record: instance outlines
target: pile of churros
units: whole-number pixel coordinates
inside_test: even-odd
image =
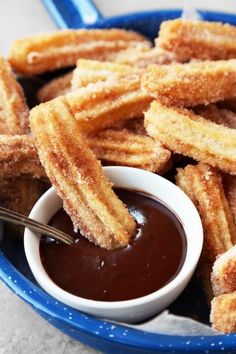
[[[75,229],[97,245],[109,249],[125,247],[137,228],[134,219],[113,191],[110,183],[102,172],[102,164],[133,166],[163,175],[170,170],[175,173],[176,183],[191,199],[199,211],[204,228],[204,247],[198,271],[203,281],[211,307],[210,318],[214,329],[225,333],[236,332],[236,163],[236,27],[227,24],[181,20],[163,21],[154,46],[139,33],[119,29],[58,31],[17,40],[11,48],[8,60],[0,59],[0,186],[0,204],[26,214],[49,182],[55,186],[65,209],[71,218]],[[41,87],[37,93],[38,105],[29,112],[23,92],[13,73],[29,76],[41,74],[63,68],[69,68],[67,73],[52,80]],[[176,153],[179,160],[183,159],[183,168],[176,168]],[[189,157],[192,162],[184,165],[184,157]]]

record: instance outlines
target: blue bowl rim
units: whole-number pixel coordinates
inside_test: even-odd
[[[66,306],[55,299],[30,281],[15,268],[0,249],[0,279],[16,294],[27,303],[34,307],[36,311],[41,312],[47,317],[62,322],[69,327],[73,328],[92,336],[96,336],[112,343],[126,345],[130,347],[151,350],[159,350],[159,352],[174,351],[178,353],[191,352],[205,352],[228,350],[236,350],[236,333],[232,334],[223,334],[211,336],[195,336],[158,334],[147,332],[129,327],[106,320],[98,319],[92,316]],[[181,10],[177,9],[162,10],[139,12],[130,13],[126,15],[115,16],[110,18],[100,18],[96,24],[90,25],[83,24],[83,27],[92,28],[119,26],[123,21],[127,22],[132,19],[140,20],[150,16],[170,17],[172,18],[179,17]],[[199,10],[203,17],[209,20],[216,20],[220,18],[222,22],[228,22],[236,25],[236,14],[232,14],[219,12]],[[72,316],[68,317],[65,315],[69,312]]]

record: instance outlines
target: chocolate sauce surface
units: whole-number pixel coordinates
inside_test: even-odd
[[[41,240],[40,252],[43,265],[50,278],[60,287],[70,293],[84,298],[105,301],[116,301],[134,299],[151,293],[159,289],[172,280],[179,272],[183,264],[186,254],[186,237],[182,226],[177,217],[164,205],[146,195],[137,192],[116,188],[115,192],[126,205],[137,222],[136,234],[127,247],[114,250],[106,250],[94,245],[81,235],[74,233],[72,223],[69,217],[62,209],[57,212],[50,221],[51,225],[75,237],[78,241],[73,245],[64,245],[45,237]]]

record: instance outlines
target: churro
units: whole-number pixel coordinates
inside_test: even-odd
[[[204,230],[204,245],[203,252],[204,258],[212,262],[214,262],[217,256],[231,248],[236,241],[236,227],[234,223],[233,217],[226,198],[224,192],[220,174],[213,168],[206,164],[199,164],[195,166],[189,165],[183,169],[179,169],[176,178],[177,185],[192,199],[200,214]]]
[[[37,74],[65,67],[75,66],[77,58],[84,58],[102,60],[110,60],[120,51],[129,48],[150,48],[150,42],[141,35],[135,32],[118,29],[93,29],[89,30],[83,29],[77,30],[60,30],[49,33],[31,36],[14,42],[10,50],[9,61],[15,71],[28,75]]]
[[[81,233],[91,241],[102,247],[109,249],[125,246],[129,241],[135,230],[135,222],[123,204],[111,189],[111,185],[102,172],[101,165],[85,142],[78,128],[78,125],[65,98],[61,97],[47,103],[42,104],[31,111],[30,117],[31,127],[36,139],[39,156],[49,178],[63,201],[64,208],[72,219],[75,230],[79,229]]]
[[[203,117],[212,121],[218,124],[226,126],[230,128],[236,129],[236,113],[229,110],[228,109],[218,108],[216,104],[210,104],[210,105],[198,107],[197,110],[194,110],[195,112]]]
[[[159,33],[159,37],[155,40],[157,45],[166,50],[174,52],[176,55],[184,60],[188,60],[194,58],[205,60],[215,60],[236,58],[236,46],[235,42],[236,38],[236,27],[228,24],[223,24],[219,22],[196,21],[177,19],[175,20],[162,22]]]
[[[211,277],[214,294],[216,296],[226,293],[230,293],[234,291],[236,291],[236,246],[234,246],[226,252],[219,256],[216,260],[214,264],[212,273],[212,277]]]
[[[41,87],[37,93],[37,98],[38,102],[45,102],[55,98],[61,95],[63,95],[67,93],[71,90],[71,83],[73,72],[68,73],[52,80],[48,83]]]
[[[236,332],[236,292],[232,292],[234,293],[225,294],[215,297],[212,302],[211,314],[210,315],[210,320],[214,329],[220,332],[227,333],[231,333]]]
[[[235,223],[236,225],[236,176],[228,175],[229,174],[224,174],[223,177],[223,183],[226,196],[230,206],[230,208],[234,217]]]
[[[144,169],[161,174],[165,172],[169,169],[171,160],[171,155],[170,151],[162,147],[161,144],[156,142],[150,137],[132,133],[126,129],[119,130],[111,129],[107,129],[90,136],[88,136],[87,141],[98,159],[111,163],[116,164],[135,167]]]
[[[142,78],[142,87],[151,95],[163,103],[168,105],[183,106],[187,107],[212,103],[236,96],[236,60],[232,59],[233,60],[212,61],[196,62],[184,64],[160,65],[150,65]]]
[[[0,135],[0,178],[8,178],[26,175],[31,177],[36,178],[46,177],[44,170],[39,160],[37,151],[32,136],[26,135]]]
[[[29,112],[26,103],[22,88],[16,80],[8,63],[4,59],[0,57],[0,108],[1,106],[0,115],[0,134],[24,134],[28,132],[28,116]]]
[[[173,151],[193,158],[199,161],[207,163],[224,171],[232,174],[236,174],[236,130],[216,124],[200,116],[196,115],[191,111],[186,109],[167,107],[156,101],[153,101],[150,108],[145,114],[145,126],[149,135],[162,143],[166,147]]]

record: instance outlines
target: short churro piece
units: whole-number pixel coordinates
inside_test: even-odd
[[[142,117],[144,111],[148,108],[152,98],[141,90],[140,86],[140,82],[138,78],[130,79],[111,80],[107,80],[104,82],[99,82],[95,84],[91,84],[84,88],[81,88],[70,93],[65,96],[72,112],[75,116],[76,121],[78,122],[80,131],[89,132],[95,132],[104,128],[111,127],[118,123],[123,122],[131,118]]]
[[[187,60],[194,58],[206,60],[215,60],[236,58],[236,27],[228,24],[224,24],[217,22],[197,21],[176,19],[176,20],[162,22],[160,29],[159,36],[156,40],[156,44],[165,49],[166,50],[174,52],[177,56]]]
[[[14,76],[8,63],[4,59],[0,57],[0,134],[24,134],[28,132],[28,116],[29,112],[26,103],[22,88],[16,80]]]
[[[0,178],[6,178],[15,177],[23,175],[34,177],[46,177],[44,170],[39,160],[37,151],[32,136],[26,135],[0,135]]]
[[[195,112],[205,118],[210,120],[211,121],[221,125],[227,126],[227,127],[236,129],[236,113],[231,111],[227,109],[219,108],[214,104],[210,104],[210,105],[198,107],[197,110],[194,110]]]
[[[73,73],[72,83],[71,87],[73,91],[74,90],[82,87],[86,87],[90,83],[97,83],[95,82],[110,80],[111,78],[119,80],[123,78],[127,79],[135,79],[139,80],[143,71],[141,69],[129,66],[130,65],[119,64],[111,62],[104,62],[93,60],[79,59],[77,62],[77,66]]]
[[[156,142],[150,137],[132,133],[126,129],[119,130],[111,129],[107,129],[90,136],[88,136],[87,141],[98,159],[112,163],[123,165],[136,167],[159,173],[160,174],[165,172],[170,166],[171,152],[161,146],[161,144]]]
[[[135,230],[135,222],[124,205],[111,189],[111,184],[102,172],[101,166],[93,153],[87,145],[78,128],[78,125],[65,98],[61,97],[34,108],[31,112],[30,117],[31,127],[36,139],[39,156],[49,178],[56,188],[58,193],[63,201],[64,208],[70,216],[73,222],[75,230],[79,228],[81,233],[91,241],[105,248],[110,249],[125,246],[129,241]]]
[[[41,88],[39,90],[37,93],[37,98],[39,102],[45,102],[55,98],[61,95],[63,95],[67,93],[71,90],[71,83],[73,72],[68,73],[52,80]]]
[[[203,117],[196,115],[191,111],[184,109],[167,107],[154,100],[151,105],[150,109],[145,114],[145,126],[149,135],[162,143],[166,147],[173,151],[193,158],[199,161],[204,162],[221,169],[232,174],[236,174],[236,130],[221,126],[205,119]]]
[[[155,47],[148,50],[142,51],[138,50],[134,48],[130,48],[119,53],[118,53],[116,59],[115,57],[115,62],[123,64],[127,64],[133,66],[144,68],[151,64],[158,64],[162,65],[165,64],[169,64],[173,62],[178,61],[178,59],[174,53],[169,51],[163,50],[164,49],[157,47]]]
[[[220,332],[227,333],[231,333],[236,332],[236,292],[232,292],[234,293],[225,294],[215,297],[212,302],[211,314],[210,315],[210,320],[214,329]]]
[[[234,246],[226,252],[219,256],[216,260],[213,267],[212,275],[211,280],[212,278],[212,285],[215,297],[216,296],[226,293],[230,293],[234,291],[236,291],[236,246]]]
[[[60,30],[49,33],[31,36],[26,38],[15,41],[10,49],[9,60],[15,71],[22,73],[31,75],[66,67],[75,66],[77,58],[84,58],[102,60],[110,60],[120,51],[129,48],[150,48],[150,42],[141,35],[135,32],[118,29],[104,29],[106,30],[94,29],[89,30],[83,29],[77,30]]]
[[[152,65],[148,67],[147,71],[142,78],[142,87],[151,95],[163,103],[168,105],[183,106],[193,106],[212,103],[236,96],[236,60],[195,62],[186,64],[176,64],[159,66],[157,65]]]
[[[236,225],[236,176],[228,175],[229,174],[224,174],[223,177],[223,183],[226,196],[230,206],[230,208],[234,217],[235,223]]]
[[[225,252],[232,247],[236,240],[236,228],[223,188],[220,175],[215,169],[206,164],[199,164],[195,166],[189,165],[183,169],[179,169],[176,179],[177,185],[192,199],[200,214],[202,220],[204,231],[204,245],[203,254],[206,259],[213,263],[218,255]]]

